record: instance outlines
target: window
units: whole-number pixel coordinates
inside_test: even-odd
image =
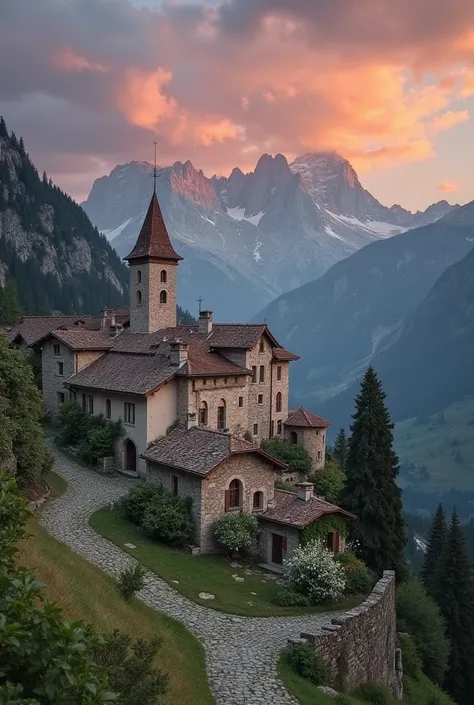
[[[277,435],[281,435],[282,431],[282,420],[278,420],[277,423]]]
[[[259,510],[263,509],[263,493],[262,491],[258,491],[254,493],[253,498],[253,509],[255,510]]]
[[[140,270],[137,270],[137,283],[141,283],[142,279],[142,274]]]
[[[290,443],[295,444],[299,443],[298,442],[298,436],[296,431],[291,431],[290,436]]]
[[[105,415],[106,419],[111,419],[111,401],[110,399],[106,399],[105,402]]]
[[[263,405],[263,394],[259,394],[258,397],[258,403],[259,405]]]
[[[172,481],[172,492],[175,496],[179,494],[179,480],[178,476],[172,475],[171,479]]]
[[[226,378],[224,378],[224,384],[227,385],[228,379]]]
[[[277,381],[281,381],[282,379],[282,368],[279,364],[279,366],[277,366]]]
[[[135,425],[135,404],[126,402],[124,404],[124,423],[131,425]]]
[[[317,456],[318,456],[318,460],[321,460],[322,456],[322,455],[321,451],[318,451]]]
[[[94,411],[94,399],[92,395],[87,395],[87,409],[86,409],[88,414],[93,415]]]
[[[218,406],[217,411],[217,428],[220,430],[224,430],[226,427],[226,407],[225,400],[221,399]]]
[[[319,433],[319,430],[316,430],[316,434],[318,437]]]
[[[167,274],[166,270],[161,270],[160,275],[160,282],[162,283],[166,283],[167,281]]]
[[[260,383],[264,383],[265,381],[265,369],[264,365],[262,365],[260,366],[259,375],[259,381]]]
[[[253,384],[257,383],[257,368],[256,366],[252,366],[252,377],[251,381]]]
[[[322,436],[322,440],[324,443],[325,439],[325,435],[323,432]]]
[[[242,496],[242,483],[238,479],[234,479],[229,483],[229,488],[226,492],[226,509],[231,508],[240,508],[241,504]]]
[[[253,435],[256,436],[258,435],[258,423],[255,423],[253,426]]]
[[[61,348],[60,344],[54,344],[54,355],[57,356],[61,354]]]
[[[137,304],[142,304],[142,292],[139,290],[137,290]]]
[[[202,401],[200,405],[199,412],[199,425],[202,426],[207,426],[208,422],[208,406],[206,402]]]
[[[57,367],[57,375],[59,376],[63,376],[64,374],[64,363],[62,362],[58,362],[56,363]]]
[[[281,412],[282,410],[282,396],[281,392],[278,392],[276,396],[276,412]]]
[[[261,339],[259,345],[259,352],[262,353],[265,351],[265,346],[264,341],[265,340]]]
[[[207,380],[205,379],[203,379],[203,384],[204,386],[207,385]]]
[[[63,392],[58,392],[58,406],[61,406],[65,401],[65,393]]]
[[[244,405],[244,398],[243,396],[239,396],[238,405],[241,409]]]
[[[166,304],[167,302],[167,292],[163,290],[163,291],[160,292],[160,304]]]
[[[270,437],[271,439],[274,435],[275,425],[273,419],[270,424]]]

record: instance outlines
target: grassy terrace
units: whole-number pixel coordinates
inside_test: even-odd
[[[320,612],[338,609],[349,609],[362,601],[360,597],[352,598],[338,603],[315,607],[280,607],[271,603],[272,599],[281,588],[276,582],[263,573],[252,568],[250,572],[244,565],[232,564],[221,556],[194,556],[153,541],[146,536],[142,530],[127,520],[120,509],[112,510],[104,508],[92,514],[90,522],[93,529],[138,560],[150,570],[166,581],[179,592],[193,601],[220,611],[241,615],[262,617]],[[198,597],[201,592],[215,594],[215,600],[203,600]],[[127,542],[137,547],[132,549],[126,547]],[[243,577],[243,581],[236,581],[233,576]]]
[[[111,578],[99,569],[50,536],[39,524],[36,517],[32,517],[28,527],[30,536],[20,544],[19,562],[32,569],[39,580],[47,585],[45,591],[46,597],[58,603],[63,609],[66,616],[72,619],[83,619],[93,624],[95,629],[106,632],[118,629],[129,634],[135,638],[139,636],[146,638],[158,636],[164,641],[157,655],[157,665],[170,675],[169,690],[160,700],[161,705],[213,705],[214,701],[207,683],[203,650],[197,639],[193,636],[179,623],[151,609],[137,599],[127,603],[120,596]],[[51,472],[46,479],[54,494],[59,495],[67,487],[63,479]]]

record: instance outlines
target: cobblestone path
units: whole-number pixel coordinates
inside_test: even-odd
[[[178,593],[156,575],[147,572],[145,588],[138,595],[146,604],[182,622],[202,642],[205,651],[207,672],[217,705],[298,705],[277,677],[276,662],[280,651],[291,637],[299,637],[301,631],[317,633],[323,625],[329,624],[334,613],[293,617],[255,618],[227,615],[194,603]],[[54,470],[68,481],[68,489],[60,497],[46,504],[41,513],[41,522],[49,533],[113,577],[121,570],[134,562],[133,558],[92,530],[88,523],[90,515],[96,510],[118,499],[125,494],[133,481],[118,477],[103,476],[82,467],[52,448],[55,458]]]

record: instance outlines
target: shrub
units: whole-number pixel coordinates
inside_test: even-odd
[[[420,678],[422,667],[422,661],[415,643],[412,637],[407,634],[401,638],[402,657],[404,674],[409,676],[417,680]]]
[[[328,458],[323,469],[314,472],[311,476],[311,480],[314,484],[316,494],[323,497],[330,502],[336,502],[345,484],[345,474],[336,461],[333,459]]]
[[[138,483],[131,488],[128,494],[122,503],[122,505],[125,511],[127,518],[137,525],[141,525],[145,513],[148,505],[157,494],[163,493],[163,488],[158,486],[144,483]]]
[[[388,689],[384,686],[373,683],[365,683],[354,691],[354,696],[363,701],[375,705],[390,705],[390,695]]]
[[[397,629],[401,632],[407,632],[412,636],[421,658],[423,666],[423,671],[432,681],[441,683],[447,670],[449,657],[450,645],[445,633],[445,624],[438,607],[434,601],[427,595],[421,582],[417,580],[411,580],[400,585],[397,590]]]
[[[307,606],[310,604],[307,596],[297,592],[287,589],[283,589],[278,592],[272,600],[273,603],[277,605],[282,607],[303,606]]]
[[[88,417],[86,413],[77,402],[66,402],[59,407],[58,420],[61,428],[59,436],[60,440],[63,444],[75,446],[86,436],[88,424]]]
[[[311,471],[312,461],[310,454],[304,445],[297,444],[293,444],[279,437],[275,437],[269,440],[262,440],[261,447],[266,453],[285,462],[293,472],[300,472],[306,475]]]
[[[376,577],[374,573],[367,568],[363,561],[349,551],[335,555],[335,560],[343,567],[345,572],[346,586],[345,592],[348,594],[368,594],[373,587],[376,581]]]
[[[91,465],[96,465],[102,458],[115,455],[115,442],[122,432],[121,421],[115,422],[108,421],[100,415],[96,417],[91,417],[85,438],[81,441],[78,447],[78,454],[84,461]]]
[[[440,690],[436,691],[437,690],[431,690],[428,695],[426,702],[426,705],[454,705],[454,701],[444,692]]]
[[[324,663],[316,654],[314,648],[307,644],[299,644],[287,647],[285,651],[284,655],[289,664],[294,671],[303,677],[309,680],[316,685],[332,686],[332,675],[330,666]]]
[[[323,547],[319,541],[314,541],[298,547],[291,558],[285,560],[283,564],[283,575],[285,584],[292,589],[306,595],[312,604],[317,604],[326,601],[339,599],[345,590],[345,577],[343,567],[335,561],[332,553]]]
[[[192,537],[193,525],[190,515],[188,503],[182,499],[165,491],[163,491],[154,495],[147,505],[142,521],[142,527],[151,537],[172,545],[181,546],[191,541]]]
[[[137,563],[121,571],[117,582],[117,586],[120,593],[125,600],[129,600],[138,592],[142,590],[145,584],[145,574],[146,572],[144,568],[141,564]]]
[[[354,705],[354,701],[351,697],[346,694],[342,693],[338,693],[335,697],[333,703],[334,701],[334,705]]]
[[[250,514],[229,512],[216,520],[213,524],[213,530],[216,540],[223,546],[231,552],[242,551],[249,548],[255,539],[258,529],[258,523],[256,518]]]

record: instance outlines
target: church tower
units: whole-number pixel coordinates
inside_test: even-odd
[[[174,250],[167,231],[155,191],[154,192],[148,210],[135,246],[130,254],[124,258],[128,262],[130,270],[130,332],[150,333],[168,327],[175,327],[177,323],[176,310],[176,295],[177,265],[182,258]]]

